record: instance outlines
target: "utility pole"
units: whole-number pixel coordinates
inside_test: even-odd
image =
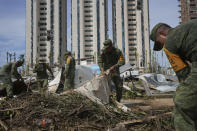
[[[6,52],[6,56],[7,62],[8,64],[8,52]]]
[[[10,62],[12,62],[12,57],[14,57],[14,62],[16,62],[16,53],[15,52],[13,53],[6,52],[7,59],[7,63]]]
[[[14,62],[16,62],[16,53],[14,51]]]

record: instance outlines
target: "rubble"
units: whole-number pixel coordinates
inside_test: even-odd
[[[164,75],[160,74],[156,74],[152,73],[154,74],[144,74],[139,76],[139,79],[143,81],[143,86],[145,90],[147,95],[150,96],[156,95],[155,93],[154,89],[155,90],[157,90],[160,92],[156,92],[157,93],[175,92],[177,87],[178,87],[179,83],[175,81],[167,81],[166,77]],[[151,90],[152,88],[153,90]]]
[[[102,106],[98,104],[93,102],[87,98],[73,91],[71,91],[64,95],[51,95],[47,98],[41,98],[39,94],[24,94],[14,99],[11,99],[7,101],[0,101],[0,116],[1,116],[0,120],[8,125],[8,129],[19,129],[21,128],[26,130],[35,129],[55,130],[72,129],[94,129],[98,130],[107,128],[111,128],[121,121],[137,119],[137,116],[130,112],[126,113],[119,109],[114,105],[113,107],[108,105]],[[0,126],[0,130],[4,127]]]
[[[107,131],[126,130],[151,130],[155,129],[160,130],[162,129],[167,130],[174,130],[173,128],[171,115],[172,107],[163,107],[154,109],[150,106],[135,106],[137,103],[130,103],[130,105],[125,103],[119,103],[112,98],[113,94],[111,84],[108,79],[107,75],[99,76],[94,73],[86,66],[77,66],[77,74],[75,78],[75,86],[73,90],[69,90],[62,93],[60,89],[63,89],[63,80],[62,69],[58,74],[55,79],[49,82],[49,88],[50,96],[42,98],[39,93],[31,92],[21,94],[13,99],[4,99],[0,100],[0,130],[66,130],[71,131],[75,130],[82,131],[97,131],[102,130]],[[125,91],[124,98],[138,99],[139,97],[147,99],[153,99],[144,95],[144,90],[147,89],[153,94],[152,89],[156,90],[157,88],[165,85],[168,81],[162,77],[151,80],[156,77],[152,74],[150,75],[146,75],[139,77],[147,85],[148,83],[148,88],[140,87],[145,84],[140,81],[132,83],[132,85],[127,84],[123,87],[128,91]],[[31,82],[34,79],[29,79],[29,84],[27,84],[27,89],[29,89],[29,85],[33,90]],[[132,95],[132,97],[125,97],[125,95]],[[149,87],[152,83],[153,87]]]

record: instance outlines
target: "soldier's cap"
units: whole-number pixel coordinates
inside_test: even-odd
[[[157,32],[157,31],[159,28],[160,27],[163,25],[165,25],[170,26],[164,23],[158,23],[158,24],[154,26],[152,30],[150,35],[150,39],[155,42],[154,45],[153,50],[158,51],[159,51],[163,48],[159,42],[156,42]]]
[[[65,54],[66,55],[71,55],[71,52],[70,51],[66,51]]]
[[[108,39],[103,42],[104,46],[104,50],[105,49],[111,46],[112,45],[112,41],[109,39]]]

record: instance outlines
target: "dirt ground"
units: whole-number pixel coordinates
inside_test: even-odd
[[[136,98],[137,99],[122,100],[121,103],[132,109],[133,108],[139,108],[145,111],[148,110],[160,109],[165,108],[169,108],[174,106],[173,99],[174,98],[154,98],[150,99]]]

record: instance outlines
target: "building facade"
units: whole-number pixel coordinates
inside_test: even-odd
[[[180,23],[183,23],[188,21],[192,19],[197,19],[197,0],[177,0],[180,2],[179,7],[180,7],[180,11],[179,11],[181,15],[180,17],[181,21]]]
[[[66,45],[67,37],[66,35],[67,31],[67,21],[66,17],[67,11],[67,0],[26,0],[26,66],[29,67],[33,67],[34,64],[39,60],[40,60],[51,65],[62,62],[64,53],[66,51],[67,43]]]
[[[107,0],[73,0],[71,1],[72,9],[71,20],[72,26],[71,24],[72,30],[71,28],[72,34],[72,47],[72,52],[73,52],[76,59],[87,58],[93,57],[96,58],[100,51],[100,50],[103,46],[103,44],[102,44],[107,37],[108,26],[107,11]],[[89,63],[93,63],[96,59],[88,59],[87,62]]]
[[[149,1],[147,0],[112,0],[112,14],[113,34],[113,41],[115,45],[116,46],[120,49],[121,49],[125,57],[126,61],[126,62],[130,62],[131,64],[143,69],[144,68],[148,68],[150,65],[150,50],[149,29],[149,9],[148,5]]]

